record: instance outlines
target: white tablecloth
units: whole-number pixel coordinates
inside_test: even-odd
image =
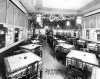
[[[43,45],[35,44],[27,44],[29,45],[20,46],[23,48],[31,50],[41,46]]]
[[[93,67],[92,72],[92,74],[91,79],[100,79],[100,68],[98,67]]]
[[[54,37],[54,39],[58,40],[57,39],[59,38]]]
[[[99,65],[98,60],[95,55],[95,54],[90,53],[81,51],[74,50],[70,50],[72,51],[67,55],[67,57],[72,58],[73,57],[79,59],[80,59],[85,62],[91,63],[92,64]]]
[[[36,61],[40,61],[42,59],[40,57],[35,54],[31,52],[27,52],[27,53],[20,54],[8,57],[4,58],[8,72],[12,72],[13,71],[24,67]]]
[[[79,42],[82,43],[80,42],[85,43],[85,41],[83,40],[78,40],[78,42]]]
[[[41,41],[38,40],[32,40],[32,43],[37,43]]]
[[[60,43],[56,46],[62,46],[63,48],[70,49],[74,49],[74,45],[72,45],[64,43]]]
[[[96,43],[88,43],[87,46],[88,49],[96,50]]]
[[[66,41],[61,40],[57,40],[58,43],[65,43]]]

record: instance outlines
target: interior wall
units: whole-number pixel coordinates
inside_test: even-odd
[[[27,38],[27,34],[26,30],[27,32],[28,20],[28,15],[25,13],[15,5],[15,4],[8,0],[0,0],[0,23],[2,23],[6,25],[4,26],[8,28],[8,32],[6,36],[7,36],[6,39],[6,46],[8,46],[10,44],[14,43],[14,40],[15,28],[19,28],[20,29],[19,34],[19,41],[23,39]]]
[[[18,7],[9,0],[0,0],[0,23],[4,24],[4,27],[7,27],[8,30],[6,34],[6,45],[5,46],[7,47],[1,48],[0,51],[1,51],[5,49],[5,50],[10,47],[16,45],[18,43],[22,40],[26,39],[27,37],[27,32],[28,26],[27,28],[28,24],[28,15],[20,10]],[[6,76],[5,71],[3,59],[2,53],[3,54],[2,52],[0,55],[0,79],[5,79],[5,74]],[[18,42],[16,42],[14,41],[15,37],[14,39],[15,33],[15,28],[19,28],[20,29],[19,32],[19,38]],[[10,45],[12,46],[9,46]]]
[[[27,14],[26,14],[23,12],[11,2],[8,0],[7,3],[7,15],[6,20],[7,18],[6,23],[8,24],[12,24],[16,26],[25,27],[25,22],[27,19]]]
[[[6,19],[6,0],[0,0],[0,23],[5,23]]]
[[[99,30],[100,32],[100,13],[96,13],[98,14],[94,14],[89,16],[83,17],[84,18],[83,21],[83,34],[82,38],[87,39],[94,41],[100,41],[100,40],[97,40],[97,32],[95,31]],[[88,36],[86,32],[86,31],[89,30],[89,34]],[[89,39],[88,37],[89,36]]]

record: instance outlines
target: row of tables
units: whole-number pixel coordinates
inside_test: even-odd
[[[70,49],[71,51],[70,53],[69,51],[68,57],[74,57],[82,60],[86,62],[88,62],[92,64],[99,65],[98,62],[97,58],[96,58],[95,54],[87,52],[75,50],[75,46],[73,45],[67,44],[66,41],[60,40],[56,38],[56,39],[58,43],[56,46],[60,46],[66,49]],[[21,46],[21,48],[30,49],[28,50],[33,50],[38,47],[41,47],[42,45],[37,44],[41,41],[37,40],[32,40],[32,43],[34,44],[32,44]],[[82,41],[80,42],[85,42],[83,41],[79,40],[79,42]],[[87,59],[87,60],[86,61],[86,59]],[[94,61],[93,62],[93,60],[94,60]]]
[[[37,44],[41,41],[37,40],[32,40],[32,44],[28,44],[26,45],[20,46],[21,49],[25,49],[25,52],[20,54],[8,57],[6,57],[4,58],[6,65],[7,69],[7,73],[15,72],[11,74],[10,73],[8,77],[13,77],[14,76],[22,73],[26,70],[27,66],[37,61],[41,62],[39,61],[41,61],[41,57],[37,55],[33,52],[30,50],[34,50],[38,47],[41,47],[43,45]],[[18,70],[21,69],[20,71]]]
[[[58,43],[56,46],[57,47],[61,46],[62,47],[65,49],[69,49],[71,51],[65,56],[69,58],[74,58],[79,59],[83,61],[91,64],[98,65],[99,67],[99,64],[98,59],[97,59],[95,54],[83,51],[75,50],[75,46],[73,45],[67,44],[66,41],[62,40],[60,40],[57,38],[55,38]],[[37,40],[32,40],[32,44],[28,44],[28,45],[21,46],[21,48],[24,48],[29,50],[33,50],[38,47],[41,47],[43,45],[37,44],[41,41]],[[95,44],[89,43],[88,46],[88,48],[91,48],[95,46]],[[78,41],[82,46],[84,43],[84,41],[82,40],[78,40]],[[66,62],[66,67],[67,65],[67,60]],[[93,68],[94,68],[94,67],[93,66]]]
[[[95,54],[93,53],[91,53],[83,51],[75,50],[74,47],[75,49],[74,45],[66,44],[66,41],[60,40],[56,40],[58,41],[58,45],[56,46],[62,46],[64,48],[72,50],[66,55],[66,66],[68,66],[69,60],[69,58],[73,59],[72,58],[78,59],[78,61],[79,61],[77,65],[80,65],[77,67],[82,67],[82,68],[86,66],[84,65],[88,66],[87,72],[88,70],[91,71],[92,75],[91,73],[91,78],[94,79],[94,77],[97,79],[99,78],[100,68],[97,66],[99,66],[99,62],[98,59],[97,59]],[[91,48],[94,50],[94,47],[97,46],[93,43],[94,44],[90,43],[88,44],[88,48],[92,49]],[[79,45],[83,45],[84,43],[85,42],[81,40],[77,41],[81,44]],[[69,61],[72,63],[74,62],[71,62],[74,60],[71,60]],[[74,63],[76,62],[74,59],[75,62]]]
[[[61,46],[66,49],[74,49],[74,45],[67,44],[66,42],[61,40],[56,40],[58,41],[58,45],[55,46]]]
[[[95,54],[87,52],[75,50],[75,46],[73,45],[67,44],[66,41],[60,40],[58,38],[54,38],[57,40],[58,44],[55,46],[57,47],[61,46],[62,47],[65,49],[67,49],[72,50],[65,56],[71,58],[76,58],[81,60],[85,62],[87,62],[95,65],[99,65],[97,58],[96,58]],[[16,61],[14,61],[13,57],[6,58],[7,62],[9,58],[9,63],[11,63],[13,64],[9,66],[13,66],[9,68],[12,68],[12,70],[15,70],[13,69],[18,67],[19,69],[19,66],[23,67],[21,66],[26,65],[32,62],[34,62],[34,58],[36,62],[37,61],[40,61],[41,59],[42,58],[38,56],[31,52],[32,53],[27,52],[29,53],[24,53],[23,55],[19,55],[15,57],[14,56],[15,60]],[[24,49],[30,50],[34,50],[39,47],[41,47],[43,46],[39,44],[40,41],[36,39],[37,40],[31,40],[32,44],[29,44],[21,46],[20,47]],[[78,42],[83,42],[85,41],[81,41],[81,40]],[[20,61],[20,65],[19,63]]]
[[[57,39],[58,45],[55,46],[61,46],[66,49],[70,49],[71,50],[66,57],[72,58],[76,58],[81,60],[85,62],[91,63],[92,64],[99,65],[98,60],[99,59],[97,59],[95,54],[83,51],[75,50],[75,46],[73,45],[67,44],[66,41],[60,40]],[[79,40],[79,42],[85,42],[80,40]]]
[[[30,44],[26,45],[20,47],[22,48],[26,48],[24,49],[32,50],[38,47],[42,46],[43,45],[35,44]]]

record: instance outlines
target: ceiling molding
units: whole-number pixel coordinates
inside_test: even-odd
[[[39,13],[48,14],[54,14],[67,15],[78,15],[78,11],[74,10],[59,9],[49,8],[42,7],[42,8],[35,9],[35,12]]]
[[[85,17],[88,16],[98,13],[100,13],[100,9],[96,9],[98,10],[95,10],[91,12],[84,14]]]
[[[20,0],[11,0],[13,3],[25,13],[27,13],[26,9],[24,7],[19,1]]]
[[[65,9],[50,8],[43,7],[43,0],[10,0],[12,1],[21,9],[22,9],[25,13],[27,9],[28,14],[29,13],[40,13],[49,14],[53,14],[68,15],[85,15],[86,16],[100,11],[97,9],[100,9],[100,0],[95,0],[89,3],[85,6],[84,7],[79,9],[79,10]],[[23,5],[21,5],[19,1],[21,1]],[[23,6],[24,4],[24,8]],[[25,9],[26,7],[26,10]],[[96,10],[98,11],[95,11]]]
[[[81,9],[79,13],[85,16],[87,16],[100,12],[100,2],[96,3],[98,2],[93,2],[95,3],[91,3],[91,4],[86,6],[82,9]]]
[[[87,5],[89,3],[95,0],[57,0],[59,1],[55,0],[43,0],[43,7],[52,8],[56,8],[65,9],[69,9],[78,10],[83,7]]]

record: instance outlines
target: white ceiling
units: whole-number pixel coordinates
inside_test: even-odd
[[[43,0],[43,6],[49,8],[53,8],[64,9],[68,9],[77,10],[83,7],[89,3],[93,1],[94,0]]]
[[[55,11],[57,12],[58,11],[55,10],[59,9],[60,9],[59,11],[58,12],[62,11],[61,9],[62,9],[66,10],[70,11],[70,9],[72,13],[79,10],[86,6],[90,3],[92,3],[96,1],[100,1],[98,0],[19,0],[24,6],[27,10],[27,11],[31,13],[39,9],[37,8],[39,8],[41,12],[41,9],[44,13],[44,9],[46,13],[46,11],[50,11],[52,8],[54,12]],[[66,13],[67,11],[64,12]],[[73,9],[73,12],[72,11]]]
[[[24,6],[27,10],[28,12],[32,12],[36,9],[34,8],[36,4],[36,0],[19,0]]]

